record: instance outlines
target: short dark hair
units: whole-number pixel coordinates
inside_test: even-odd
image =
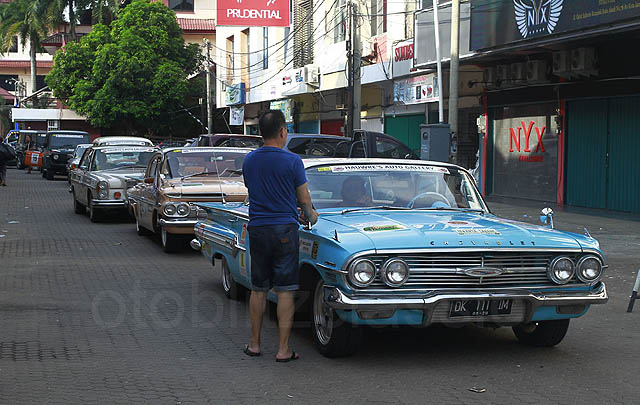
[[[265,139],[272,139],[276,137],[281,127],[286,126],[285,118],[283,112],[280,110],[267,110],[260,116],[259,121],[259,125],[260,135]]]

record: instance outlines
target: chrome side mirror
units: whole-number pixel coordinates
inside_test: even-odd
[[[554,228],[553,217],[554,213],[552,209],[548,207],[542,209],[540,215],[540,220],[544,225],[548,225],[552,230]]]

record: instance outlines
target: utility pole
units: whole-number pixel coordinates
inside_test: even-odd
[[[439,22],[438,15],[438,0],[433,0],[434,25],[435,43],[436,52],[437,72],[438,95],[439,115],[439,123],[444,123],[444,111],[443,107],[444,103],[443,97],[442,74],[442,68],[440,48]]]
[[[452,163],[457,163],[458,159],[458,150],[457,146],[458,130],[458,88],[459,65],[459,31],[460,9],[460,0],[452,0],[451,25],[451,42],[450,71],[449,96],[449,107],[448,112],[452,143],[455,147],[455,151],[452,155]]]
[[[348,3],[349,28],[349,40],[347,41],[348,61],[348,80],[349,108],[347,118],[347,122],[346,135],[350,137],[353,136],[353,131],[361,127],[360,119],[361,111],[361,88],[360,67],[361,61],[360,38],[360,30],[357,23],[357,3],[353,0]]]
[[[211,99],[211,73],[210,52],[211,44],[209,40],[205,38],[205,42],[207,51],[206,76],[206,85],[207,115],[208,116],[207,123],[207,134],[212,134],[213,122],[213,115]]]

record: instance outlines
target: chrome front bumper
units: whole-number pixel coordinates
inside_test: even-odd
[[[127,204],[125,200],[92,200],[91,202],[93,207],[115,208],[123,208],[127,207]]]
[[[157,223],[161,226],[165,226],[170,227],[168,226],[174,227],[172,226],[181,227],[188,227],[193,228],[196,224],[198,222],[197,218],[192,220],[187,218],[181,219],[180,218],[168,219],[161,218]]]
[[[595,289],[590,291],[564,292],[560,293],[554,292],[526,292],[519,290],[505,290],[485,292],[458,291],[436,292],[423,296],[400,296],[362,297],[348,296],[337,288],[329,286],[324,287],[324,299],[327,305],[334,309],[345,310],[373,310],[417,309],[431,312],[439,303],[457,300],[495,300],[506,299],[521,300],[531,305],[532,310],[544,306],[558,306],[604,304],[608,301],[608,296],[604,282]]]

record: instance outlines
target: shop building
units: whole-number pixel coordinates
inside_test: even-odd
[[[481,186],[485,194],[524,198],[561,204],[636,213],[640,212],[640,170],[640,139],[637,135],[640,129],[640,83],[637,79],[640,67],[631,62],[630,47],[640,31],[640,10],[633,1],[619,0],[612,2],[593,0],[577,2],[549,2],[536,7],[527,7],[527,2],[502,2],[498,4],[490,0],[472,1],[470,46],[473,56],[464,60],[464,64],[483,67],[485,94],[483,100],[484,118],[481,142]]]

